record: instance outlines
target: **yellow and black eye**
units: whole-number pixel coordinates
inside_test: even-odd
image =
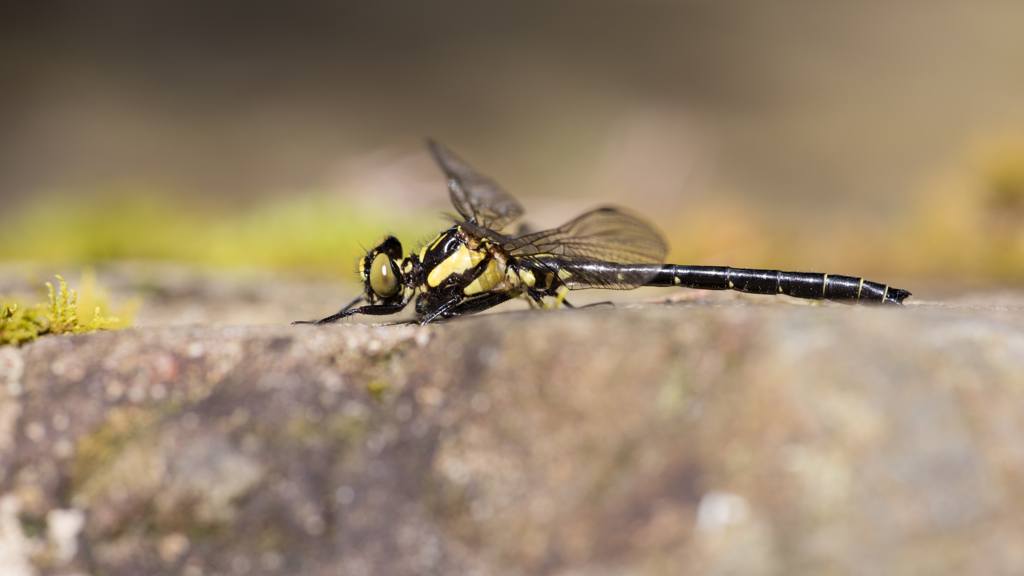
[[[398,292],[399,286],[399,282],[390,257],[386,254],[381,253],[376,256],[371,264],[370,273],[370,285],[374,293],[382,297],[389,297],[394,295]]]

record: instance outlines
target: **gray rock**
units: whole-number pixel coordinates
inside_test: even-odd
[[[741,299],[615,309],[490,314],[426,327],[362,325],[144,328],[41,340],[20,348],[0,348],[0,562],[10,574],[619,574],[1019,574],[1024,564],[1024,315],[1020,309],[919,305],[900,310],[825,305],[817,307]]]

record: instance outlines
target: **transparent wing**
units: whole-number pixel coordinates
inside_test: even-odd
[[[452,203],[457,210],[467,221],[490,230],[499,230],[523,214],[523,209],[515,199],[501,188],[491,179],[477,172],[444,146],[432,140],[427,140],[428,147],[435,160],[445,173]]]
[[[618,208],[603,207],[584,214],[558,228],[533,233],[511,239],[503,247],[513,255],[550,255],[564,258],[625,264],[661,264],[669,249],[659,233],[643,220]]]
[[[612,289],[630,289],[646,284],[658,271],[669,249],[661,235],[642,219],[618,208],[604,207],[584,214],[559,228],[538,232],[507,240],[503,246],[510,254],[521,257],[534,265],[554,274],[571,289],[597,288]]]

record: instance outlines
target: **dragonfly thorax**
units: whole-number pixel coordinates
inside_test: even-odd
[[[484,239],[475,237],[460,226],[456,226],[438,235],[436,239],[424,246],[419,255],[420,267],[420,288],[422,293],[460,290],[465,296],[493,290],[504,279],[507,257],[502,250]]]

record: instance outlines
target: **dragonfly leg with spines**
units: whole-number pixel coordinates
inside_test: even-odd
[[[339,320],[356,314],[375,315],[385,315],[394,314],[400,312],[407,305],[404,303],[389,305],[370,305],[352,309],[352,305],[362,299],[361,297],[345,308],[333,315],[314,321],[295,321],[291,324],[310,324],[321,325],[335,322]]]
[[[365,294],[354,299],[337,313],[319,320],[311,321],[293,321],[292,324],[316,324],[332,322],[350,315],[349,311],[358,303],[365,300],[366,298]]]
[[[435,310],[428,312],[420,324],[427,324],[439,318],[448,318],[476,313],[485,310],[503,303],[513,298],[513,294],[509,292],[501,292],[477,297],[460,300],[453,300],[445,303]]]
[[[901,305],[903,300],[912,294],[908,291],[855,277],[831,274],[705,266],[686,266],[665,264],[647,285],[652,286],[677,286],[713,290],[730,290],[758,294],[782,294],[805,299]]]

